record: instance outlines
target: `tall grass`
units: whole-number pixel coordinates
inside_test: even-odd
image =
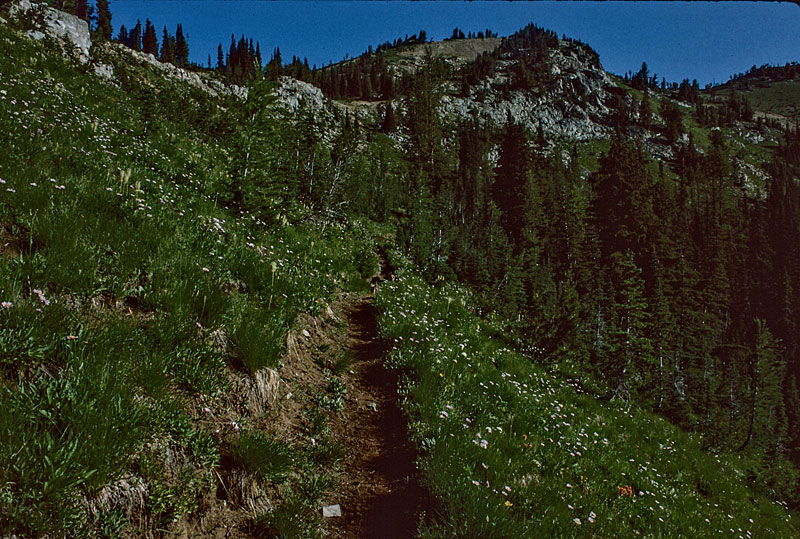
[[[278,367],[283,343],[299,311],[320,312],[340,289],[363,282],[369,269],[369,234],[358,222],[271,227],[231,205],[229,163],[232,151],[224,134],[234,128],[226,111],[238,105],[158,77],[147,68],[113,60],[122,88],[104,83],[4,23],[0,28],[0,220],[0,463],[0,528],[5,533],[38,536],[86,535],[106,529],[132,531],[121,507],[109,508],[109,519],[92,518],[81,503],[124,478],[136,478],[147,490],[142,518],[153,526],[164,526],[198,509],[198,500],[216,488],[215,472],[232,439],[198,413],[198,404],[225,402],[233,369],[252,374],[266,367]],[[307,464],[311,458],[287,461],[281,469],[303,467],[303,484],[321,475]],[[276,481],[279,474],[261,473],[262,482]]]
[[[292,468],[292,448],[285,443],[269,438],[265,433],[258,431],[243,432],[239,439],[232,447],[232,455],[235,463],[265,481],[278,482],[284,481]]]

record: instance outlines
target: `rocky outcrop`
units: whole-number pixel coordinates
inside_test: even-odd
[[[615,84],[596,60],[581,45],[561,40],[559,48],[550,52],[551,80],[536,90],[515,90],[505,94],[502,90],[507,81],[506,71],[514,62],[510,60],[501,60],[495,74],[471,89],[468,97],[457,97],[455,85],[451,86],[451,92],[442,98],[442,113],[447,117],[457,118],[477,116],[498,125],[506,124],[508,114],[535,134],[540,127],[548,138],[563,138],[580,141],[606,137],[610,132],[606,120],[611,113],[608,104],[612,96],[610,90]]]
[[[119,61],[141,65],[145,65],[153,69],[162,76],[171,80],[181,82],[204,91],[213,96],[233,96],[243,100],[247,100],[247,88],[233,85],[227,85],[204,74],[186,70],[169,63],[162,63],[151,54],[135,51],[117,43],[103,43],[99,45],[102,49],[101,54],[104,59],[112,64]],[[109,73],[113,78],[113,66],[101,67],[96,66],[95,71],[101,77],[109,79]]]
[[[278,85],[275,90],[276,95],[280,104],[293,113],[304,106],[318,114],[324,112],[326,105],[326,100],[322,92],[319,88],[308,83],[297,80],[286,76],[281,76],[278,81]]]
[[[65,53],[72,57],[82,64],[87,64],[90,60],[90,49],[92,44],[89,32],[89,27],[87,22],[75,16],[41,4],[36,4],[26,0],[16,0],[9,8],[9,15],[18,21],[22,20],[34,27],[26,33],[31,39],[41,40],[49,37],[53,39],[61,46]]]

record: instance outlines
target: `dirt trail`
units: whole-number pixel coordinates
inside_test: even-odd
[[[353,361],[343,376],[348,392],[341,419],[337,422],[338,440],[347,448],[339,483],[340,504],[342,508],[342,517],[331,519],[331,537],[383,539],[415,537],[420,523],[430,514],[430,500],[428,492],[419,485],[419,474],[416,468],[416,449],[408,439],[406,420],[399,406],[397,394],[397,375],[382,366],[392,346],[378,336],[378,311],[373,304],[374,296],[369,295],[350,303],[344,310],[348,328],[342,345],[352,354]],[[391,277],[393,270],[386,260],[385,253],[379,252],[381,275],[373,279],[373,286],[379,286],[381,280]]]
[[[382,364],[390,347],[378,337],[377,310],[372,304],[372,297],[368,296],[355,302],[345,310],[348,323],[346,344],[355,358],[343,378],[349,392],[337,433],[346,451],[340,483],[340,503],[343,517],[331,519],[331,536],[341,538],[414,538],[419,522],[424,516],[428,503],[427,492],[419,485],[415,461],[416,455],[415,448],[407,439],[406,421],[398,406],[396,392],[396,375],[386,370]]]
[[[342,516],[324,518],[324,536],[339,539],[372,538],[376,539],[415,538],[420,522],[430,517],[430,497],[420,485],[415,462],[417,456],[415,446],[408,441],[406,419],[398,405],[397,374],[382,366],[391,347],[378,336],[378,310],[373,305],[374,295],[343,294],[322,313],[314,316],[307,313],[299,317],[297,328],[289,335],[273,397],[257,412],[249,412],[249,397],[241,391],[232,392],[230,402],[217,408],[232,410],[224,419],[215,417],[215,427],[225,429],[241,414],[252,413],[250,428],[264,430],[270,437],[298,445],[313,443],[307,432],[308,420],[303,411],[318,408],[325,413],[330,439],[344,447],[344,456],[336,470],[320,470],[321,475],[332,475],[336,485],[321,500],[323,506],[339,504]],[[260,486],[257,499],[274,499],[279,504],[289,495],[276,485],[242,482],[246,475],[234,476],[231,462],[218,473],[219,484],[216,493],[210,494],[197,518],[183,523],[173,531],[180,537],[235,538],[265,537],[249,527],[253,512],[246,504],[255,491],[247,490],[254,484]],[[314,404],[316,396],[328,393],[333,371],[346,389],[339,412]],[[383,256],[379,256],[384,275],[392,274]],[[242,500],[234,500],[229,491],[237,493],[240,486]],[[373,285],[378,286],[383,276],[373,279]]]

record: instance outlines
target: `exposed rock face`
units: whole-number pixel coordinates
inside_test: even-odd
[[[275,93],[283,106],[293,113],[303,106],[307,107],[316,113],[319,113],[325,110],[326,101],[321,90],[315,86],[283,75],[279,80]]]
[[[101,78],[105,79],[110,81],[114,79],[114,69],[112,65],[106,64],[96,64],[94,67],[95,74]]]
[[[27,18],[33,22],[35,29],[30,31],[26,34],[34,39],[40,40],[46,37],[52,37],[61,45],[65,52],[83,64],[89,63],[90,57],[90,48],[92,44],[89,32],[88,23],[73,15],[43,5],[32,3],[28,0],[17,0],[9,7],[9,13],[12,18]]]
[[[506,75],[500,70],[477,86],[472,88],[468,97],[444,96],[442,100],[442,112],[447,117],[469,117],[475,115],[499,125],[506,123],[508,112],[517,121],[534,133],[541,127],[547,136],[581,141],[609,136],[610,131],[604,124],[611,111],[608,104],[612,96],[610,91],[615,85],[599,64],[579,45],[561,40],[559,49],[551,51],[550,58],[552,80],[540,89],[531,91],[515,90],[504,96],[500,88],[508,81]],[[501,68],[510,66],[513,62],[502,59],[499,64]]]

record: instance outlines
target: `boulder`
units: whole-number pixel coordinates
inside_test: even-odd
[[[114,69],[113,65],[107,64],[95,64],[94,67],[94,71],[96,75],[104,79],[109,80],[113,80],[114,76]]]
[[[29,18],[35,28],[27,33],[30,38],[38,40],[50,37],[60,44],[65,53],[73,57],[82,64],[88,63],[90,59],[90,48],[92,44],[89,31],[89,27],[87,22],[73,15],[42,5],[33,3],[28,0],[17,0],[9,7],[9,13],[11,17],[19,19],[25,17]]]
[[[324,111],[325,107],[325,99],[321,90],[315,86],[286,76],[279,77],[279,84],[275,91],[276,95],[283,106],[293,113],[303,106],[305,106],[316,113],[320,113]]]

